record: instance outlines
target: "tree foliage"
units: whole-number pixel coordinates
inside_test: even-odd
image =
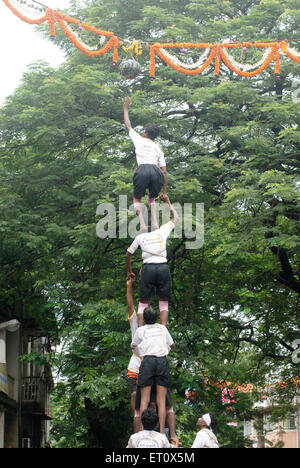
[[[173,295],[170,310],[170,329],[178,348],[170,355],[173,383],[173,397],[177,420],[177,431],[185,446],[190,446],[195,435],[195,422],[202,411],[216,411],[220,421],[218,435],[224,447],[240,447],[245,443],[239,429],[226,426],[230,418],[222,406],[219,388],[203,386],[204,378],[262,387],[268,382],[299,375],[299,369],[292,359],[293,341],[299,337],[299,273],[299,160],[299,104],[293,98],[293,80],[299,77],[299,64],[283,58],[279,80],[270,69],[251,79],[238,77],[224,67],[216,80],[211,68],[202,75],[187,77],[160,63],[155,81],[149,81],[147,47],[139,60],[145,71],[135,81],[127,81],[111,63],[110,54],[98,59],[89,58],[73,48],[63,35],[58,35],[57,42],[66,52],[66,62],[55,70],[42,62],[34,63],[23,76],[23,82],[0,110],[0,238],[0,315],[19,318],[26,326],[35,326],[63,344],[57,356],[57,370],[60,380],[53,398],[53,438],[55,447],[120,447],[125,445],[132,430],[129,395],[125,376],[130,353],[130,339],[125,300],[125,251],[132,239],[96,237],[97,205],[107,202],[114,203],[118,214],[118,196],[125,195],[132,200],[132,175],[135,165],[135,155],[123,123],[122,98],[128,94],[132,96],[131,121],[138,130],[150,120],[161,126],[160,143],[166,154],[171,201],[179,203],[205,203],[205,244],[199,249],[185,249],[185,239],[172,238],[167,249],[173,279]],[[153,0],[149,2],[138,0],[95,0],[81,2],[73,1],[70,13],[125,39],[149,41],[245,41],[276,39],[298,39],[299,1],[264,0],[260,1]],[[251,399],[238,395],[235,408],[239,421],[251,416]],[[197,391],[198,399],[189,405],[184,397],[187,388]],[[133,266],[137,273],[142,261],[136,254]],[[135,302],[139,296],[135,285]]]

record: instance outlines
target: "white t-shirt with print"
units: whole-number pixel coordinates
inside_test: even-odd
[[[139,234],[134,240],[129,248],[127,249],[130,254],[134,254],[136,250],[140,247],[142,250],[142,255],[143,263],[167,263],[167,251],[166,246],[167,240],[170,234],[175,227],[175,225],[171,220],[169,222],[163,225],[158,229],[149,233]]]
[[[141,363],[141,359],[138,354],[138,348],[132,355],[128,365],[128,370],[130,371],[138,374],[139,372],[140,367]],[[132,340],[135,334],[135,333],[138,328],[138,323],[136,311],[134,310],[133,314],[129,317],[128,318],[130,325],[131,332],[132,338]]]
[[[155,431],[144,430],[139,432],[132,435],[129,440],[127,448],[149,448],[147,449],[154,448],[171,448],[170,443],[165,435]]]
[[[141,357],[146,356],[152,356],[163,357],[168,355],[171,347],[174,343],[174,342],[167,328],[163,325],[155,323],[150,325],[145,325],[138,328],[134,336],[132,341],[131,346],[134,352],[138,352]]]
[[[166,164],[163,151],[160,148],[155,142],[147,138],[140,136],[132,127],[129,132],[129,135],[135,147],[136,156],[138,165],[145,164],[153,164],[159,167],[165,167]]]

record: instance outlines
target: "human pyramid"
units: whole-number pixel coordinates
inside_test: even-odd
[[[133,353],[128,366],[127,378],[131,394],[131,405],[134,424],[134,432],[129,441],[128,447],[148,448],[152,447],[165,448],[178,447],[178,439],[175,432],[175,416],[172,404],[170,390],[170,371],[167,356],[169,352],[175,345],[167,328],[168,320],[168,308],[171,291],[171,276],[167,260],[166,242],[178,220],[178,216],[167,195],[167,176],[165,158],[162,150],[154,141],[160,132],[157,124],[147,124],[142,137],[132,128],[129,116],[130,98],[126,97],[123,104],[124,116],[124,122],[135,147],[138,166],[134,173],[133,181],[134,185],[134,209],[139,218],[140,226],[140,232],[129,247],[126,254],[127,276],[127,301],[132,338],[131,346]],[[140,246],[142,253],[143,264],[140,275],[140,295],[137,314],[133,305],[132,287],[136,277],[131,268],[131,257]],[[157,219],[156,204],[155,200],[159,195],[161,191],[160,200],[168,205],[172,214],[172,220],[160,227]],[[149,194],[146,200],[151,211],[151,222],[145,221],[143,213],[142,199],[145,195],[148,188]],[[150,302],[155,293],[159,300],[160,324],[157,323],[157,312],[150,306]],[[151,420],[157,418],[155,411],[156,405],[158,409],[159,432],[147,430]],[[168,440],[165,434],[165,423],[167,419],[170,436]]]
[[[171,290],[171,276],[167,260],[167,240],[179,218],[167,194],[167,177],[166,164],[163,152],[154,141],[159,133],[159,127],[155,124],[147,124],[142,137],[132,128],[129,116],[130,98],[126,97],[123,103],[124,122],[134,145],[138,166],[133,175],[134,191],[134,208],[140,222],[140,232],[127,250],[126,256],[127,276],[127,306],[132,338],[131,346],[133,353],[128,366],[127,379],[131,395],[131,408],[133,416],[134,433],[129,440],[127,448],[174,448],[179,446],[179,441],[175,431],[175,416],[170,393],[170,370],[167,356],[170,350],[176,346],[167,328]],[[197,426],[199,430],[192,448],[218,448],[218,442],[212,431],[216,424],[215,416],[210,412],[198,419]],[[132,288],[136,278],[131,267],[131,256],[141,247],[143,264],[140,275],[140,291],[137,314],[133,302]],[[161,201],[168,205],[173,219],[159,227],[155,199],[160,195]],[[146,201],[151,211],[151,223],[144,221],[142,200],[147,189],[149,193]],[[159,300],[160,323],[157,323],[157,313],[149,304],[155,293]],[[165,422],[168,427],[168,438],[166,437]]]

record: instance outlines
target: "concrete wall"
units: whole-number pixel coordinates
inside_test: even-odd
[[[4,431],[5,417],[4,408],[2,407],[0,407],[0,448],[4,448]]]
[[[19,401],[19,388],[20,380],[19,371],[20,367],[19,358],[19,348],[20,334],[19,330],[14,332],[7,332],[6,337],[6,349],[7,369],[7,373],[14,381],[14,391],[13,398],[15,401]]]

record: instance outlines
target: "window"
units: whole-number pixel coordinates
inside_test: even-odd
[[[250,421],[245,421],[244,426],[244,435],[247,437],[251,437],[252,435],[252,422]]]
[[[272,415],[270,414],[268,415],[266,415],[266,420],[265,425],[266,431],[271,432],[276,430],[276,424],[273,420],[272,422]]]
[[[284,429],[287,430],[292,430],[296,429],[296,415],[293,413],[292,413],[285,418],[284,423]]]

